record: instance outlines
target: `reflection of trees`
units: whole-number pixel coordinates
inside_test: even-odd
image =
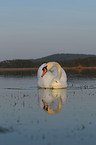
[[[72,75],[75,76],[73,75],[84,77],[90,76],[91,77],[95,77],[96,75],[96,69],[89,69],[85,68],[87,69],[81,68],[83,69],[67,69],[66,72],[68,76]]]
[[[41,108],[43,108],[46,113],[51,114],[55,114],[59,113],[62,107],[62,106],[66,99],[66,89],[40,89],[38,90],[39,94],[39,101]]]
[[[26,70],[28,71],[24,70],[12,70],[14,71],[10,70],[12,71],[0,71],[0,75],[4,76],[8,76],[21,77],[26,77],[29,76],[27,77],[31,76],[31,77],[36,75],[36,70]]]

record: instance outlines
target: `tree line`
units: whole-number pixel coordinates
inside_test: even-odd
[[[33,60],[18,59],[14,60],[8,60],[0,62],[0,68],[38,68],[42,63],[46,63],[46,62],[50,61],[50,59],[46,61],[47,60],[41,60],[37,61],[39,60]],[[52,60],[51,58],[51,61],[55,61],[59,63],[61,63],[59,64],[63,67],[76,67],[80,66],[85,67],[96,67],[96,57],[89,57],[87,58],[79,58],[72,60],[63,60],[65,59],[57,60]]]

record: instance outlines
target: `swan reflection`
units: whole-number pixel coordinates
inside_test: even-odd
[[[51,114],[55,114],[59,113],[62,107],[62,106],[64,103],[66,99],[66,89],[38,89],[39,97],[39,99],[40,107],[43,108],[46,113]]]

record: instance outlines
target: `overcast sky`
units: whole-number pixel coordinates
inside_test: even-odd
[[[0,62],[1,60],[12,59],[27,59],[38,58],[49,55],[59,53],[73,53],[92,54],[96,54],[96,0],[0,0]]]

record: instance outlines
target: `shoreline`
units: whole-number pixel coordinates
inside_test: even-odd
[[[37,71],[39,69],[37,68],[0,68],[0,71]],[[83,67],[79,66],[77,67],[63,67],[63,69],[68,70],[88,70],[86,69],[91,70],[92,69],[93,70],[94,69],[95,71],[96,67]]]

